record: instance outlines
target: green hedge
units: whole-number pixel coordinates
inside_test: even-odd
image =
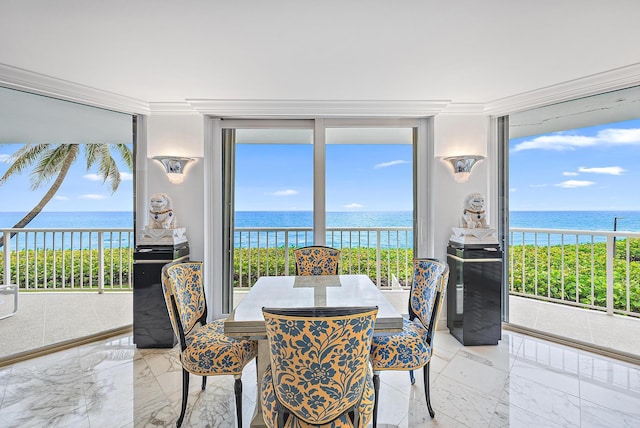
[[[285,249],[283,248],[234,249],[234,286],[252,286],[257,280],[259,276],[272,275],[285,275]],[[392,275],[396,276],[400,284],[404,286],[410,285],[413,254],[413,249],[397,249],[386,250],[380,250],[381,266],[380,284],[384,287],[390,286]],[[375,282],[377,281],[376,258],[376,248],[349,249],[344,247],[341,251],[339,270],[341,274],[366,274]],[[293,275],[295,270],[294,248],[289,248],[289,259],[288,274]]]
[[[545,247],[529,245],[516,245],[511,247],[511,291],[541,295],[576,302],[576,276],[579,303],[606,306],[606,243],[564,245],[564,273],[562,269],[562,246]],[[20,274],[18,282],[21,288],[25,288],[28,265],[30,288],[53,289],[54,258],[56,288],[61,288],[64,279],[66,287],[70,287],[71,279],[69,275],[72,258],[74,265],[74,286],[88,288],[91,273],[98,271],[98,250],[46,250],[46,267],[48,282],[44,283],[45,250],[29,250],[11,253],[12,279],[16,273],[16,256],[19,260]],[[234,249],[234,286],[252,286],[260,275],[284,275],[284,248],[261,249]],[[406,286],[411,284],[413,249],[380,249],[381,271],[380,284],[384,287],[390,286],[392,275],[397,277],[401,285]],[[112,250],[104,249],[106,289],[113,278],[114,288],[120,289],[119,282],[121,275],[124,289],[130,288],[129,280],[133,249]],[[365,273],[376,283],[376,248],[346,249],[341,252],[340,273]],[[618,240],[616,244],[616,256],[614,260],[614,309],[626,310],[627,293],[626,282],[626,240]],[[630,306],[631,311],[640,313],[640,239],[630,239]],[[289,274],[295,274],[293,248],[289,248]],[[94,276],[91,288],[97,288],[97,275]],[[593,254],[593,299],[592,294],[592,250]],[[0,275],[4,275],[4,266],[0,263]],[[536,255],[538,276],[536,282],[535,271]],[[83,270],[82,279],[80,275],[81,255]],[[66,272],[61,271],[64,257]],[[576,249],[578,260],[578,270],[576,274]],[[251,265],[251,276],[249,276],[249,261]],[[564,293],[562,289],[562,278],[564,278]],[[551,286],[547,287],[549,277]],[[523,265],[525,278],[523,283]]]
[[[11,251],[11,277],[13,283],[17,282],[20,288],[25,289],[27,281],[27,271],[28,273],[29,289],[54,289],[54,282],[56,289],[64,287],[69,289],[73,280],[74,288],[81,288],[98,289],[98,250],[41,250]],[[114,250],[104,249],[104,264],[105,262],[104,277],[105,289],[109,289],[112,280],[114,289],[132,289],[129,283],[130,267],[133,255],[133,250],[128,248]],[[0,266],[0,275],[4,276],[4,266]],[[70,268],[73,262],[74,269],[72,278]],[[0,250],[0,256],[3,260],[4,254]],[[120,287],[120,274],[122,278],[122,287]],[[15,280],[17,272],[19,275],[17,281]],[[63,272],[63,260],[65,268]],[[17,270],[19,264],[19,273]]]
[[[606,306],[606,243],[564,245],[564,271],[562,246],[558,245],[547,247],[530,245],[518,245],[510,247],[512,291],[534,294],[576,302],[576,291],[578,303],[601,306]],[[626,240],[617,240],[614,263],[614,308],[618,310],[627,310],[627,282]],[[632,312],[640,313],[640,239],[629,240],[630,249],[629,278],[630,288],[630,308]],[[537,256],[537,282],[535,273],[536,267]],[[564,291],[561,287],[564,278]],[[524,267],[524,283],[523,280],[523,265]],[[576,271],[576,256],[578,266]]]

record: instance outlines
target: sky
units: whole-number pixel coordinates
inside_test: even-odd
[[[84,152],[81,152],[71,168],[66,178],[54,197],[45,207],[43,211],[133,211],[133,185],[132,174],[124,165],[116,152],[114,156],[120,169],[122,181],[117,191],[112,194],[109,184],[103,183],[96,174],[97,166],[87,172]],[[0,185],[0,212],[28,212],[39,202],[54,181],[45,183],[35,191],[31,190],[30,173],[32,168],[19,175],[12,176],[4,185]],[[10,164],[10,155],[23,146],[18,144],[2,144],[0,148],[0,176],[3,176]]]
[[[633,211],[640,210],[640,129],[640,119],[633,120],[510,140],[509,152],[509,204],[512,211],[628,210]]]
[[[640,210],[640,119],[510,140],[509,161],[510,210],[515,211]],[[408,211],[412,209],[412,149],[410,144],[357,144],[353,145],[331,144],[326,146],[326,211]],[[238,144],[236,151],[236,211],[309,211],[313,209],[313,146],[309,144]],[[133,209],[133,182],[131,173],[124,173],[120,188],[113,195],[108,186],[97,179],[95,170],[87,171],[82,157],[76,161],[60,189],[43,211],[128,211]],[[30,190],[29,175],[14,176],[0,188],[0,211],[29,211],[48,190],[48,184],[35,191]],[[19,145],[0,145],[0,175],[7,170],[10,155]]]
[[[331,212],[340,211],[412,211],[412,146],[408,144],[328,144],[326,148],[326,210]],[[235,207],[237,211],[311,211],[313,207],[313,146],[309,144],[274,144],[270,145],[254,144],[238,144],[236,148],[236,192]]]

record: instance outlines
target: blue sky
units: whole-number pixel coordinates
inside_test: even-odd
[[[326,211],[400,211],[412,209],[412,146],[407,144],[377,144],[373,145],[357,144],[351,145],[331,144],[326,146]],[[236,149],[236,211],[287,211],[302,210],[309,211],[313,209],[313,146],[308,144],[273,145],[239,144]]]
[[[640,210],[640,193],[637,189],[640,179],[640,119],[510,140],[510,208],[515,211],[584,210]],[[345,145],[327,145],[326,206],[328,211],[400,211],[412,209],[412,147],[405,144]],[[309,144],[238,144],[236,152],[236,209],[240,211],[313,210],[313,147]],[[112,195],[109,187],[96,179],[95,171],[86,171],[83,158],[78,159],[54,199],[45,207],[45,211],[132,211],[133,191],[131,174],[125,173],[119,190]],[[0,188],[0,211],[29,211],[47,191],[47,185],[36,191],[31,191],[28,174],[13,177]],[[0,175],[6,171],[8,158],[19,146],[3,145],[0,149]]]
[[[640,119],[634,120],[510,140],[510,209],[514,211],[589,210],[640,210],[640,134]]]
[[[96,175],[97,169],[87,171],[84,157],[82,152],[71,168],[61,187],[51,201],[45,206],[44,211],[133,211],[133,187],[132,174],[123,166],[122,162],[118,162],[122,175],[122,181],[117,191],[112,194],[108,183],[104,184]],[[23,174],[12,176],[4,185],[0,186],[0,212],[26,212],[30,210],[37,204],[47,191],[51,183],[44,183],[38,190],[32,191],[28,169]],[[9,156],[19,149],[21,145],[6,144],[0,146],[0,176],[4,175],[9,165]],[[115,161],[120,161],[118,155],[114,154]]]

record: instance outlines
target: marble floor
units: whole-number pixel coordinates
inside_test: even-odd
[[[432,361],[432,403],[436,413],[435,420],[428,417],[419,372],[416,386],[410,386],[407,372],[382,372],[379,427],[640,427],[640,367],[506,330],[498,346],[464,347],[445,331],[438,331],[435,340],[435,352]],[[175,350],[137,350],[130,335],[123,335],[0,368],[0,427],[173,427],[179,412],[181,392],[181,371]],[[184,427],[235,427],[235,409],[232,377],[209,377],[206,391],[200,391],[200,377],[193,376]],[[253,362],[244,372],[243,415],[246,428],[254,409],[256,390],[256,370]]]

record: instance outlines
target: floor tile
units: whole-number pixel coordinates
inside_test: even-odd
[[[635,427],[640,426],[640,367],[513,332],[506,332],[498,346],[484,347],[464,347],[444,330],[435,334],[437,346],[431,364],[431,401],[436,415],[433,420],[429,415],[424,394],[422,370],[416,371],[416,384],[411,386],[407,371],[389,371],[381,373],[379,428],[476,427]],[[180,411],[182,371],[176,349],[136,349],[130,334],[118,337],[86,345],[0,368],[0,426],[5,427],[40,427],[45,426],[102,428],[174,427]],[[235,402],[232,376],[209,376],[206,390],[201,391],[201,377],[192,374],[184,427],[208,427],[235,428]],[[251,362],[243,372],[243,428],[248,428],[255,408],[257,389],[255,362]]]

